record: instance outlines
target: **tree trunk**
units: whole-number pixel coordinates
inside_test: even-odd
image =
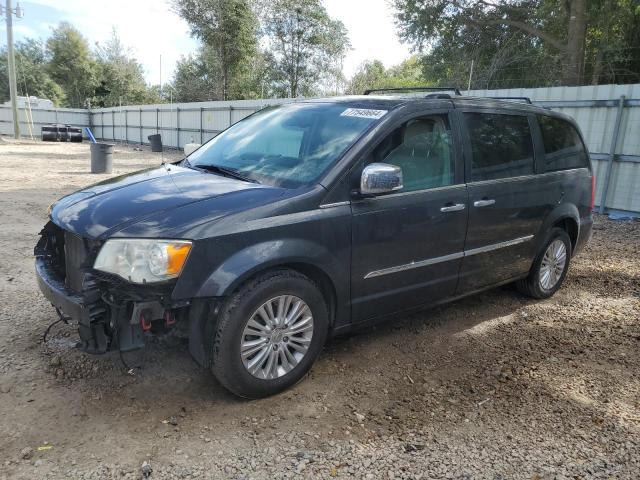
[[[600,78],[602,71],[603,55],[602,51],[602,47],[600,47],[597,52],[593,69],[592,74],[591,85],[599,85]]]
[[[228,69],[225,64],[223,68],[223,89],[222,96],[223,101],[227,101],[228,78]]]
[[[564,83],[567,85],[581,85],[583,78],[583,70],[584,54],[586,35],[586,0],[569,0],[569,13],[568,36],[566,55],[563,70]]]

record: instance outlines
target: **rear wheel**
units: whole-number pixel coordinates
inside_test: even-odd
[[[299,381],[309,370],[325,343],[328,327],[328,312],[323,296],[317,287],[308,277],[291,270],[277,270],[262,275],[248,282],[232,295],[220,314],[213,344],[212,361],[212,371],[221,383],[233,393],[246,398],[260,398],[278,393]]]
[[[567,232],[560,228],[554,228],[548,233],[542,248],[534,261],[532,268],[527,278],[516,282],[517,289],[524,294],[535,298],[542,299],[551,297],[560,287],[567,273],[569,266],[571,254],[571,242]]]

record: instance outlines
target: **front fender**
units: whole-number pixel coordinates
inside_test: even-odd
[[[249,246],[237,252],[228,258],[212,272],[198,290],[196,297],[221,297],[229,295],[241,284],[256,273],[281,265],[294,264],[307,264],[320,270],[332,280],[336,292],[346,292],[344,283],[348,289],[349,269],[349,264],[341,261],[325,247],[312,241],[303,239],[283,239],[263,242]]]
[[[200,365],[207,367],[211,365],[211,343],[215,330],[215,319],[218,313],[217,309],[222,303],[218,300],[228,296],[249,278],[262,271],[282,265],[300,265],[311,266],[320,271],[332,282],[336,301],[335,321],[334,326],[349,322],[349,262],[342,261],[326,248],[310,240],[298,239],[283,239],[267,241],[248,246],[229,257],[210,273],[195,295],[190,315],[189,349],[193,356]]]

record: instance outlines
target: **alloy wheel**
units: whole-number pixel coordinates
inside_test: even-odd
[[[314,322],[312,313],[309,307],[301,298],[291,295],[282,295],[270,299],[258,308],[248,320],[241,338],[241,355],[244,366],[252,376],[262,379],[275,379],[285,375],[296,367],[308,352],[314,330]]]
[[[563,241],[559,239],[555,239],[548,246],[541,263],[539,279],[540,285],[544,290],[548,291],[554,288],[562,275],[566,264],[567,256],[567,250]]]

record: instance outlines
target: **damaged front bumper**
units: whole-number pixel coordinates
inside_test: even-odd
[[[35,268],[39,288],[48,301],[65,316],[77,322],[80,341],[79,347],[88,353],[97,354],[105,353],[111,350],[127,351],[136,349],[144,346],[143,326],[138,324],[132,325],[129,319],[124,315],[123,308],[108,304],[103,300],[101,291],[98,287],[81,292],[76,292],[67,287],[48,267],[46,260],[42,258],[36,258]]]
[[[96,250],[87,246],[85,255],[73,254],[73,243],[66,232],[61,233],[51,226],[43,230],[41,239],[35,249],[35,270],[39,288],[48,301],[65,317],[77,323],[80,341],[78,346],[87,353],[100,354],[110,351],[128,351],[144,347],[146,335],[169,332],[185,316],[189,301],[174,302],[170,300],[171,283],[154,287],[132,285],[115,277],[90,270]]]

